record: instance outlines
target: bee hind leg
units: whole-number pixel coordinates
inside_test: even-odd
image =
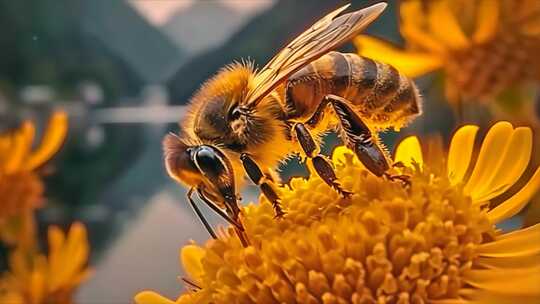
[[[385,177],[393,181],[399,180],[406,185],[410,185],[409,177],[404,175],[392,175],[388,173],[391,166],[385,152],[378,144],[369,128],[355,110],[349,101],[341,97],[333,95],[326,95],[319,107],[318,112],[324,112],[324,107],[330,104],[339,120],[341,129],[341,136],[347,147],[354,151],[358,158],[367,169],[375,175],[379,177]],[[314,125],[321,116],[316,112],[311,119],[310,123]]]
[[[273,182],[270,178],[265,175],[253,159],[246,153],[241,153],[240,159],[248,176],[260,189],[267,199],[271,202],[274,209],[276,219],[277,218],[282,218],[286,214],[283,210],[281,206],[281,201],[276,191],[273,186]]]
[[[351,192],[344,190],[339,182],[332,166],[325,156],[319,153],[319,150],[311,134],[307,128],[303,123],[296,123],[293,128],[295,135],[308,159],[310,160],[317,173],[325,183],[337,191],[341,195],[346,198],[352,196]]]

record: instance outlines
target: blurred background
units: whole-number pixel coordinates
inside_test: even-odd
[[[202,244],[209,236],[184,200],[186,190],[169,180],[162,163],[161,139],[166,132],[179,130],[176,123],[184,115],[184,106],[200,84],[224,65],[236,59],[250,57],[261,66],[287,42],[329,11],[350,1],[232,0],[0,0],[0,131],[10,130],[26,119],[36,122],[38,134],[43,131],[50,113],[59,107],[68,113],[69,121],[67,140],[61,150],[43,169],[46,204],[36,212],[40,238],[46,244],[46,227],[53,224],[66,228],[75,220],[86,224],[91,248],[90,265],[95,271],[90,280],[81,286],[76,296],[78,303],[128,303],[135,293],[144,289],[151,289],[174,299],[182,288],[177,277],[182,275],[178,260],[178,249],[193,239]],[[432,93],[436,77],[423,77],[417,80],[426,100],[423,116],[402,132],[384,134],[383,139],[391,150],[397,139],[412,133],[449,135],[456,124],[452,110],[441,93]],[[398,10],[393,0],[385,13],[366,32],[398,44],[402,43],[398,28]],[[296,160],[283,168],[283,178],[306,173]],[[244,203],[256,199],[258,192],[254,187],[247,187],[244,196]],[[356,9],[378,1],[354,0],[351,8]],[[216,225],[223,223],[206,209],[207,216]],[[2,251],[2,271],[7,268],[5,247]],[[325,148],[328,154],[336,138],[330,137]],[[351,43],[342,50],[355,51]]]

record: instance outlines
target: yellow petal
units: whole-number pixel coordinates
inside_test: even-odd
[[[180,296],[176,301],[176,304],[190,304],[207,303],[211,301],[212,296],[210,292],[203,290],[204,291],[200,291],[192,293],[185,293]]]
[[[459,299],[448,299],[434,300],[430,300],[429,303],[434,304],[469,304],[472,302],[463,299]]]
[[[476,251],[479,256],[497,258],[528,256],[536,255],[540,253],[540,224],[536,224],[536,225],[508,233],[498,237],[495,241],[479,245]]]
[[[63,232],[56,226],[49,226],[48,229],[48,233],[49,255],[49,260],[53,260],[58,256],[62,249],[65,241],[65,238]]]
[[[536,255],[527,255],[525,256],[497,257],[486,257],[480,256],[475,259],[475,263],[482,267],[491,269],[496,268],[520,268],[540,267],[540,258]]]
[[[349,149],[344,146],[338,146],[333,150],[332,155],[332,162],[335,164],[346,164],[346,160],[349,155],[352,156],[353,152]]]
[[[452,138],[448,154],[447,170],[449,179],[453,185],[462,182],[469,167],[474,147],[474,143],[479,127],[474,125],[467,125],[457,130]]]
[[[360,35],[354,39],[354,43],[360,55],[391,65],[404,74],[410,77],[415,77],[423,75],[438,69],[442,66],[442,59],[440,56],[427,53],[413,52],[398,49],[390,44],[379,39],[363,35]]]
[[[204,249],[198,246],[194,245],[187,245],[182,248],[180,254],[180,259],[184,269],[189,276],[197,283],[201,283],[201,278],[204,272],[203,267],[201,261],[205,253]]]
[[[531,156],[533,142],[532,133],[531,128],[521,127],[515,129],[512,133],[504,150],[499,152],[499,160],[497,164],[491,168],[491,172],[490,177],[485,179],[482,184],[473,192],[473,196],[476,201],[486,201],[498,196],[508,190],[521,176],[527,167]]]
[[[64,142],[66,135],[68,126],[67,113],[59,111],[53,114],[49,121],[48,127],[39,147],[30,155],[25,164],[24,168],[28,170],[32,170],[40,166],[50,159],[58,150]]]
[[[346,165],[350,162],[356,166],[364,167],[362,163],[358,159],[352,150],[344,146],[337,146],[332,153],[332,162],[336,165]],[[305,178],[297,178],[291,179],[291,185],[294,185],[293,180],[296,183],[301,184],[305,183]],[[307,164],[310,165],[309,161]]]
[[[52,290],[57,290],[61,284],[63,278],[61,277],[60,273],[63,268],[63,264],[66,258],[63,253],[65,238],[63,233],[60,228],[51,225],[48,229],[49,255],[48,256],[49,272],[56,275],[49,277],[49,285]]]
[[[42,303],[46,295],[46,285],[45,274],[37,271],[34,271],[31,276],[28,288],[30,300],[30,304],[38,304]]]
[[[499,1],[487,0],[479,0],[478,6],[477,17],[477,22],[475,31],[473,35],[473,40],[477,43],[483,43],[487,41],[493,37],[497,31],[499,23]]]
[[[64,284],[69,283],[72,279],[75,276],[82,270],[87,261],[89,253],[89,249],[86,230],[83,224],[79,222],[74,222],[70,228],[65,248],[65,256],[68,258],[64,261],[64,265],[62,272],[64,275]]]
[[[527,227],[535,224],[540,222],[540,195],[535,195],[530,201],[525,212],[524,211],[523,222],[523,227]]]
[[[417,45],[421,48],[425,49],[429,53],[435,54],[439,56],[445,56],[448,52],[447,47],[437,40],[431,35],[424,31],[419,28],[409,25],[402,25],[400,31],[407,42],[413,46]]]
[[[500,159],[500,153],[505,149],[513,130],[513,128],[511,124],[507,122],[499,122],[490,128],[482,144],[476,165],[475,166],[471,176],[464,189],[465,194],[473,196],[475,191],[481,186],[483,182],[491,176],[493,169]]]
[[[405,1],[400,4],[399,10],[402,23],[408,23],[414,24],[418,26],[422,26],[425,21],[425,13],[424,13],[422,0],[411,0],[409,1]]]
[[[26,121],[22,125],[19,130],[16,131],[13,137],[13,141],[5,161],[5,165],[4,169],[6,173],[13,173],[20,169],[24,164],[24,160],[27,156],[30,150],[34,135],[35,131],[34,125],[30,122]]]
[[[168,299],[152,291],[144,291],[139,293],[134,297],[135,303],[140,304],[175,304],[175,302]]]
[[[78,222],[74,222],[71,226],[68,233],[65,250],[67,255],[71,257],[71,262],[73,263],[77,262],[80,263],[86,261],[88,250],[88,245],[86,228],[82,223]]]
[[[521,296],[540,296],[540,289],[538,284],[540,281],[540,268],[535,267],[533,268],[503,269],[470,270],[463,273],[463,278],[465,282],[477,288],[501,294]]]
[[[72,281],[83,269],[88,257],[89,249],[85,226],[78,222],[74,222],[70,228],[65,241],[61,248],[57,249],[57,256],[59,260],[54,266],[51,261],[51,266],[57,267],[50,272],[55,274],[53,282],[51,280],[50,289],[54,291],[71,286]]]
[[[535,172],[533,176],[521,190],[510,198],[503,202],[501,204],[489,211],[487,215],[492,222],[496,223],[513,216],[523,209],[532,198],[536,194],[540,188],[540,166]]]
[[[430,10],[428,18],[429,19],[430,31],[436,38],[449,48],[455,50],[461,50],[469,47],[470,43],[468,38],[467,38],[454,14],[449,6],[448,1],[435,1],[430,3]]]
[[[534,295],[530,296],[519,294],[506,294],[495,291],[490,290],[486,290],[474,288],[469,288],[465,289],[461,289],[459,293],[467,298],[467,301],[464,303],[471,304],[517,304],[515,303],[524,304],[538,304],[538,297]]]
[[[427,21],[423,10],[421,1],[403,1],[400,5],[400,13],[401,17],[400,32],[409,44],[416,45],[427,50],[428,52],[441,55],[446,53],[446,47],[442,44],[429,33],[424,30]]]
[[[413,163],[418,163],[421,167],[423,164],[423,158],[421,146],[419,141],[416,136],[409,136],[400,142],[396,149],[394,160],[395,163],[400,162],[409,167],[413,167]]]

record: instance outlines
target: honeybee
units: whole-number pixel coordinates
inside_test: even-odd
[[[187,199],[211,235],[216,235],[192,199],[192,194],[196,192],[200,198],[234,226],[243,244],[248,244],[240,218],[239,197],[238,192],[244,181],[244,173],[256,185],[272,204],[277,218],[284,215],[275,186],[277,180],[272,168],[290,154],[300,154],[310,163],[322,180],[344,197],[352,194],[341,186],[328,159],[320,153],[319,146],[322,134],[335,128],[347,147],[354,151],[360,161],[376,176],[394,179],[405,179],[405,177],[388,173],[392,165],[376,135],[378,131],[390,128],[398,129],[421,113],[421,99],[414,83],[391,66],[352,54],[331,51],[355,36],[382,13],[387,4],[379,3],[372,6],[339,16],[349,5],[343,6],[324,17],[282,49],[261,70],[255,70],[253,64],[248,62],[234,63],[225,67],[203,85],[192,98],[179,135],[167,134],[163,141],[165,165],[168,173],[172,178],[189,187]]]

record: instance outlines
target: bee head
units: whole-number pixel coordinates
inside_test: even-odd
[[[217,201],[236,202],[234,173],[230,162],[224,153],[214,146],[208,145],[204,145],[190,146],[184,143],[177,135],[171,134],[167,134],[164,139],[163,143],[165,164],[168,174],[174,179],[191,187],[196,187],[201,188],[206,193]]]

